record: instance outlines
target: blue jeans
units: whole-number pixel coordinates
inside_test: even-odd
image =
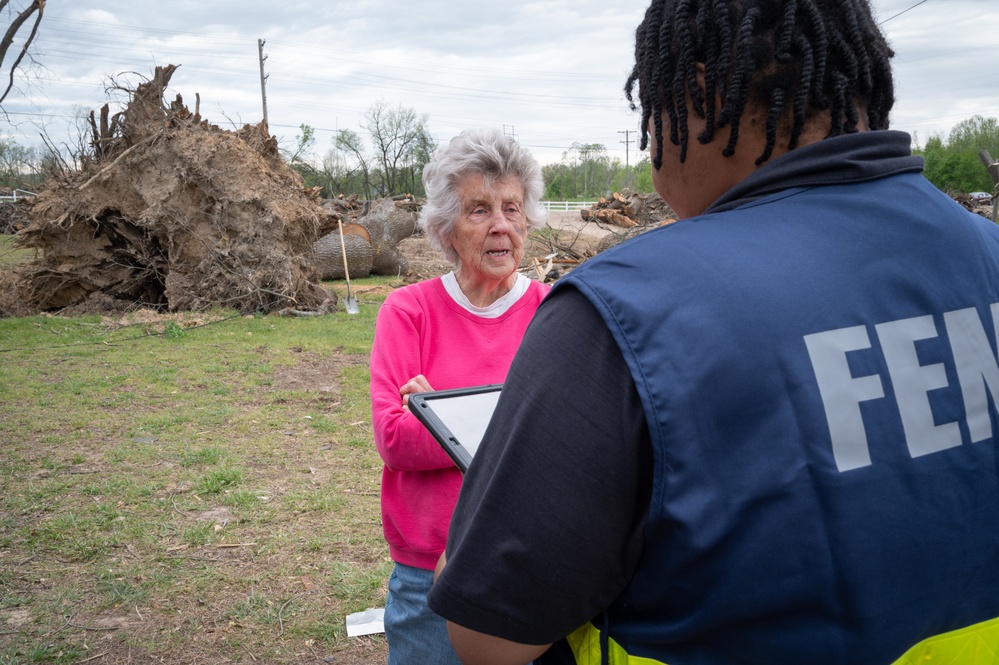
[[[384,617],[385,634],[389,649],[388,658],[389,665],[461,665],[450,644],[445,620],[431,611],[427,602],[427,595],[433,583],[433,572],[396,563],[389,581]]]

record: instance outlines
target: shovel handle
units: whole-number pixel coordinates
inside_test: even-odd
[[[338,227],[340,236],[340,240],[344,265],[345,275],[345,279],[347,283],[349,290],[349,279],[348,264],[343,233],[342,228],[342,222],[338,218]]]

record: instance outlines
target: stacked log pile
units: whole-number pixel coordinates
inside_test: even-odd
[[[637,194],[630,195],[614,192],[611,197],[602,197],[595,207],[580,210],[581,218],[587,222],[601,222],[611,224],[625,228],[631,228],[638,225],[638,222],[634,219],[645,203],[645,197]]]
[[[613,193],[611,197],[601,198],[597,205],[592,208],[579,211],[584,221],[602,222],[621,227],[625,231],[609,234],[603,238],[597,248],[598,253],[604,251],[646,231],[676,221],[676,215],[664,200],[657,194],[643,195],[626,191],[622,193]]]
[[[594,207],[579,210],[583,221],[605,223],[629,229],[639,226],[656,226],[669,221],[675,221],[675,215],[669,207],[657,194],[644,195],[626,191],[622,193],[615,193],[608,197],[602,197]]]

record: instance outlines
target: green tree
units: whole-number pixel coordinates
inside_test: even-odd
[[[952,128],[947,143],[951,149],[977,153],[982,150],[987,150],[995,156],[999,154],[999,120],[991,117],[987,118],[980,115],[976,115],[959,123]]]
[[[12,189],[25,189],[30,190],[38,186],[42,178],[40,171],[40,160],[38,154],[34,149],[24,147],[12,141],[7,141],[0,139],[0,185]]]
[[[302,134],[296,135],[294,147],[290,150],[282,150],[288,164],[302,176],[304,182],[307,187],[322,186],[316,168],[309,159],[310,153],[316,142],[314,129],[309,125],[302,123],[300,127]]]
[[[632,178],[634,182],[634,191],[648,194],[656,192],[652,178],[651,163],[650,157],[647,152],[632,168]]]
[[[930,136],[924,147],[915,151],[923,156],[925,161],[924,175],[941,190],[949,193],[979,191],[993,192],[994,185],[979,156],[981,150],[987,150],[995,158],[999,157],[999,120],[976,115],[955,125],[951,130],[946,141],[939,135]]]
[[[565,199],[585,199],[606,194],[614,178],[614,168],[606,153],[606,148],[601,144],[583,144],[575,141],[567,150],[563,152],[561,169],[552,173],[553,181],[548,184],[550,188],[554,185],[553,195],[556,191]]]
[[[542,166],[542,174],[545,184],[544,198],[551,201],[592,199],[628,189],[626,167],[620,160],[608,158],[602,145],[593,144],[579,148],[583,144],[575,144],[565,151],[561,162]],[[639,159],[638,163],[631,165],[631,191],[647,194],[654,192],[651,176],[651,166],[647,153]]]
[[[304,123],[300,125],[301,134],[295,136],[295,146],[287,155],[288,162],[293,165],[300,162],[304,162],[309,153],[316,143],[315,132],[314,128]]]
[[[542,167],[542,176],[546,185],[544,197],[549,200],[555,201],[566,200],[574,197],[570,194],[569,180],[572,178],[568,168],[564,163],[547,164]]]
[[[600,162],[606,155],[606,148],[601,144],[586,144],[574,143],[571,148],[577,152],[579,156],[580,168],[582,175],[582,197],[589,198],[592,190],[594,170],[598,167]]]

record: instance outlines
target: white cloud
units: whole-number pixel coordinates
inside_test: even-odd
[[[181,64],[173,78],[171,94],[181,93],[190,107],[200,92],[202,113],[219,124],[259,121],[262,111],[257,39],[265,39],[268,114],[273,133],[290,142],[303,122],[317,129],[318,149],[325,150],[335,128],[358,128],[364,110],[377,100],[403,104],[429,116],[431,131],[443,142],[466,127],[489,126],[513,133],[545,163],[557,160],[573,142],[605,144],[612,157],[625,158],[624,131],[637,129],[638,115],[628,110],[622,88],[632,65],[633,33],[644,13],[645,2],[623,5],[594,0],[514,0],[500,4],[478,0],[430,0],[419,3],[391,0],[251,2],[187,0],[160,3],[149,0],[76,0],[70,3],[48,3],[38,44],[39,59],[49,72],[27,98],[9,98],[6,105],[18,134],[34,141],[38,130],[24,121],[46,119],[51,134],[77,107],[98,108],[105,102],[104,84],[109,75],[130,71],[149,76],[156,65]],[[896,52],[897,101],[891,126],[918,134],[921,140],[975,114],[999,117],[999,75],[994,67],[999,19],[992,0],[875,0],[875,10]],[[628,145],[631,161],[636,159],[636,144]]]
[[[946,135],[955,124],[974,115],[999,116],[999,73],[994,66],[999,49],[995,36],[999,31],[999,17],[994,0],[931,0],[917,5],[918,0],[881,0],[875,3],[878,20],[884,21],[883,27],[896,54],[893,63],[895,73],[897,102],[891,118],[893,128],[917,134],[921,142],[933,134]]]

